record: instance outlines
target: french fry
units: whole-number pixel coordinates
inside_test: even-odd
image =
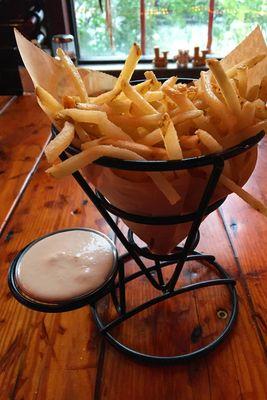
[[[53,163],[64,150],[70,145],[74,138],[75,129],[74,128],[73,124],[72,124],[67,121],[66,121],[63,128],[58,134],[47,146],[45,150],[45,154],[47,159],[49,163]]]
[[[75,108],[78,101],[79,103],[80,101],[80,97],[78,96],[70,96],[64,95],[62,99],[62,101],[64,108]]]
[[[137,131],[139,137],[141,137],[141,138],[145,136],[149,133],[149,130],[147,128],[141,127],[137,127],[136,131]]]
[[[225,105],[218,98],[214,93],[212,89],[211,81],[210,80],[210,76],[206,73],[202,71],[201,73],[201,77],[200,82],[201,82],[202,92],[201,92],[206,102],[216,116],[216,117],[221,119],[225,115],[226,118],[223,119],[224,123],[228,126],[229,129],[232,129],[233,125],[235,124],[236,120],[229,112]]]
[[[111,111],[112,112],[116,114],[129,114],[131,105],[131,101],[130,100],[125,98],[124,100],[118,99],[119,98],[112,100],[113,101],[107,103],[108,107],[110,107]]]
[[[212,136],[207,132],[203,130],[199,129],[195,132],[202,144],[207,148],[209,153],[215,153],[223,151],[223,147],[215,140],[213,136]]]
[[[68,117],[77,122],[82,122],[95,124],[99,124],[102,119],[106,117],[106,113],[102,111],[94,110],[82,110],[74,108],[75,109],[67,109],[63,110],[60,112],[60,116],[64,118]]]
[[[153,82],[151,81],[153,80],[149,79],[137,84],[137,85],[134,86],[137,92],[142,93],[140,94],[144,94],[149,90],[150,90],[151,87]]]
[[[166,159],[166,153],[165,149],[153,147],[139,143],[126,141],[122,140],[111,139],[103,138],[102,142],[100,143],[110,145],[124,149],[130,150],[134,152],[147,159]]]
[[[209,67],[213,74],[221,90],[224,97],[226,103],[230,111],[232,111],[237,115],[235,116],[239,117],[241,112],[241,108],[239,100],[233,87],[222,66],[219,62],[218,60],[212,59],[207,62]]]
[[[58,112],[59,112],[63,109],[63,105],[62,105],[49,93],[43,88],[39,86],[36,86],[35,91],[38,101],[38,102],[42,109],[44,107],[49,113],[52,119],[53,118],[54,118]]]
[[[263,120],[251,126],[250,126],[243,130],[243,136],[244,140],[250,137],[254,136],[260,132],[263,131],[267,134],[267,120]]]
[[[242,62],[237,64],[231,68],[226,71],[227,76],[230,78],[234,78],[237,73],[238,68],[241,66],[247,67],[249,69],[253,67],[263,60],[266,56],[264,53],[259,55],[253,56],[253,57]]]
[[[162,85],[161,82],[158,81],[156,76],[153,71],[146,71],[144,74],[147,80],[151,80],[152,82],[153,91],[154,90],[159,90]]]
[[[49,163],[54,163],[62,151],[71,143],[83,151],[63,162],[50,167],[47,172],[58,178],[70,174],[104,156],[130,160],[178,160],[184,158],[198,157],[203,154],[216,153],[233,146],[263,130],[267,133],[267,109],[265,103],[267,95],[267,76],[262,79],[260,85],[249,87],[248,70],[264,59],[265,55],[261,54],[244,61],[225,71],[217,60],[208,60],[211,73],[201,72],[200,80],[194,82],[191,86],[177,82],[177,77],[171,77],[162,84],[151,70],[145,72],[146,81],[133,86],[129,83],[141,53],[139,46],[134,43],[119,77],[111,90],[93,97],[88,97],[82,80],[77,70],[62,50],[58,50],[62,66],[67,70],[77,91],[77,96],[63,96],[61,104],[42,88],[36,87],[36,93],[40,105],[61,130],[56,139],[51,142],[46,151]],[[137,183],[151,179],[172,205],[180,201],[180,196],[168,180],[177,179],[177,174],[172,172],[164,174],[153,172],[144,173],[134,172],[131,177],[127,170],[114,172],[122,178]],[[232,175],[231,164],[226,162],[224,172],[228,176],[222,175],[221,183],[230,190],[235,192],[266,215],[266,208],[237,185],[230,178],[238,179],[239,175]]]
[[[97,146],[103,144],[103,143],[105,139],[106,138],[102,137],[97,139],[91,140],[89,141],[81,144],[81,148],[82,150],[86,150],[92,147]]]
[[[105,156],[110,157],[117,158],[125,160],[143,160],[145,159],[132,151],[115,147],[110,145],[98,145],[100,146],[95,146],[83,151],[79,154],[75,155],[59,164],[57,164],[49,168],[46,172],[54,177],[58,179],[71,174],[80,169],[85,167],[89,164],[100,158]],[[164,176],[163,174],[156,172],[147,173],[159,189],[166,197],[171,204],[175,204],[180,200],[180,196]]]
[[[256,100],[259,96],[259,85],[255,85],[253,86],[249,89],[247,93],[246,98],[248,101],[252,101]]]
[[[161,89],[161,90],[167,87],[168,87],[172,88],[176,83],[178,79],[178,77],[177,76],[173,76],[169,78],[162,84]]]
[[[101,133],[102,134],[109,137],[128,140],[132,140],[121,128],[117,126],[108,119],[106,113],[101,111],[89,110],[67,109],[60,113],[64,117],[69,117],[73,119],[73,120],[77,122],[92,123],[98,125]]]
[[[240,117],[240,119],[238,124],[238,128],[240,131],[244,128],[248,127],[248,126],[253,124],[253,121],[255,117],[255,104],[254,104],[250,102],[246,101],[243,105]]]
[[[197,118],[203,115],[203,111],[199,110],[188,110],[190,111],[180,112],[178,113],[172,117],[172,121],[174,125],[184,122],[184,121],[192,119],[192,120]]]
[[[237,72],[238,88],[239,94],[242,98],[246,98],[247,89],[248,73],[248,67],[246,66],[241,66],[237,68]]]
[[[184,135],[179,137],[179,140],[181,145],[183,149],[187,150],[191,150],[197,148],[198,148],[200,139],[199,138],[198,136],[194,134],[195,135]]]
[[[78,102],[76,105],[76,108],[82,110],[90,110],[101,111],[106,112],[107,108],[103,105],[100,105],[92,103],[82,103]]]
[[[220,180],[221,183],[228,189],[232,192],[236,194],[253,208],[262,214],[266,217],[267,217],[267,208],[265,205],[239,186],[233,181],[224,175],[221,175]]]
[[[260,84],[258,96],[260,99],[266,102],[267,102],[267,75],[263,77],[261,82]]]
[[[69,74],[72,79],[75,88],[82,102],[87,102],[88,98],[85,86],[83,81],[77,69],[68,55],[64,53],[64,51],[59,47],[57,50],[57,54],[61,61],[63,65],[69,73]]]
[[[259,98],[258,99],[253,102],[253,103],[255,106],[255,117],[263,120],[266,119],[267,119],[267,106],[265,102]]]
[[[158,128],[153,131],[149,133],[148,133],[140,139],[138,140],[138,144],[139,143],[150,146],[154,146],[154,145],[159,143],[162,142],[162,130],[159,128]]]
[[[127,97],[137,106],[144,115],[155,114],[159,112],[153,108],[134,88],[130,84],[123,80],[121,82],[121,86],[122,90]]]
[[[131,78],[137,64],[141,56],[141,50],[139,46],[135,43],[134,43],[131,48],[122,70],[115,85],[114,89],[120,89],[122,81],[129,82]]]
[[[173,123],[168,114],[165,114],[163,118],[162,129],[162,136],[163,140],[167,153],[169,159],[182,159],[183,157],[182,151],[179,143],[179,139]]]
[[[76,122],[74,125],[75,127],[75,131],[79,138],[82,143],[89,141],[91,139],[87,132],[86,132],[80,124]]]
[[[163,99],[164,97],[164,93],[161,92],[163,91],[147,91],[144,96],[145,100],[149,102],[150,103],[155,101],[159,101]]]
[[[102,105],[111,101],[116,98],[121,91],[122,90],[118,87],[114,87],[113,89],[109,91],[99,95],[95,97],[92,97],[88,98],[87,102],[92,103],[98,105]]]

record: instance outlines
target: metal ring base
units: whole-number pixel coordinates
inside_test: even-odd
[[[128,312],[122,312],[118,303],[114,304],[118,312],[118,317],[109,324],[105,324],[97,311],[97,303],[91,306],[93,315],[100,332],[109,342],[113,346],[118,350],[135,359],[142,362],[149,362],[155,364],[174,364],[200,357],[206,354],[221,344],[231,331],[234,325],[238,312],[238,302],[237,293],[235,287],[235,280],[231,279],[227,272],[215,260],[214,256],[200,254],[195,251],[188,261],[194,258],[199,261],[205,261],[205,266],[208,266],[216,271],[220,278],[194,283],[178,289],[176,289],[171,292],[162,294]],[[132,348],[128,347],[119,341],[112,335],[111,330],[129,318],[148,308],[153,305],[183,293],[210,286],[216,286],[218,285],[226,285],[230,295],[230,299],[231,309],[228,322],[222,332],[210,343],[192,352],[170,356],[161,356],[148,354],[137,351]],[[126,277],[123,281],[126,283],[144,274],[139,272]],[[128,252],[119,258],[119,263],[129,261],[131,257]]]

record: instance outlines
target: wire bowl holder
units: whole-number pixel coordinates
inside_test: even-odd
[[[90,295],[83,297],[81,301],[74,300],[64,304],[46,304],[28,298],[18,287],[15,277],[18,256],[11,265],[8,278],[10,290],[18,301],[32,309],[44,312],[64,312],[90,304],[95,321],[102,335],[117,349],[139,360],[157,363],[175,363],[191,359],[205,354],[220,344],[232,329],[238,313],[238,303],[235,282],[222,267],[215,260],[214,256],[196,252],[195,249],[199,241],[199,228],[204,217],[216,209],[224,202],[226,198],[210,205],[210,201],[215,190],[226,161],[247,151],[257,144],[264,136],[263,131],[236,146],[219,153],[189,159],[164,161],[128,161],[105,157],[99,159],[94,163],[105,167],[130,171],[175,171],[200,167],[211,167],[211,172],[198,207],[196,211],[190,214],[167,216],[144,216],[131,214],[114,206],[98,191],[93,189],[80,172],[73,173],[73,177],[106,221],[125,248],[127,252],[118,258],[118,265],[108,285]],[[186,292],[192,292],[204,287],[218,286],[224,284],[230,295],[231,309],[227,323],[222,331],[212,342],[191,352],[169,356],[161,356],[143,353],[126,346],[113,336],[112,329],[151,306]],[[149,225],[166,225],[193,222],[183,247],[177,246],[175,253],[158,255],[151,253],[147,247],[141,247],[135,242],[133,233],[130,229],[127,236],[123,233],[110,214],[126,220]],[[220,278],[196,282],[183,287],[175,288],[184,265],[189,261],[197,261],[216,271]],[[145,277],[148,281],[159,293],[156,297],[130,309],[127,304],[127,284],[141,276]],[[97,304],[106,294],[110,294],[116,310],[116,316],[112,321],[105,323],[98,311]],[[138,267],[138,271],[126,276],[125,271],[125,264],[133,259]],[[162,272],[164,268],[176,264],[170,279],[165,283]],[[61,156],[62,160],[68,159],[68,154],[75,154],[79,151],[71,146]],[[142,258],[153,260],[153,265],[147,268]],[[52,135],[55,136],[58,132],[52,125]]]

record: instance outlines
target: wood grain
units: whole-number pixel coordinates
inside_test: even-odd
[[[0,112],[1,114],[1,110],[15,97],[11,96],[0,96]]]
[[[229,338],[214,352],[198,360],[193,361],[185,365],[157,367],[147,364],[140,364],[121,354],[109,346],[106,347],[101,385],[99,389],[99,398],[111,400],[118,398],[138,399],[144,398],[149,399],[177,398],[177,393],[181,399],[235,399],[239,398],[250,399],[252,395],[256,398],[263,398],[267,392],[267,385],[264,380],[267,370],[259,336],[251,314],[249,304],[244,287],[223,225],[216,211],[204,223],[202,229],[202,239],[198,248],[209,253],[216,254],[218,261],[222,263],[230,274],[238,280],[237,288],[240,299],[240,311],[237,323]],[[113,332],[119,338],[124,338],[124,343],[134,345],[137,349],[152,352],[157,348],[169,353],[180,350],[190,350],[190,344],[184,349],[185,341],[190,342],[193,333],[197,327],[201,327],[202,333],[196,342],[191,344],[191,349],[207,342],[218,330],[218,320],[216,320],[216,311],[221,308],[227,310],[227,299],[220,288],[202,290],[193,295],[188,294],[179,300],[173,299],[157,307],[131,319],[122,327]],[[182,277],[184,284],[200,278],[211,278],[210,272],[204,268],[199,268],[196,264],[191,266]],[[144,282],[136,282],[127,298],[131,308],[145,291],[151,293],[151,289],[143,289]],[[110,305],[110,315],[115,313]],[[160,343],[164,343],[164,347],[160,347]],[[117,368],[111,368],[116,364]]]
[[[1,242],[1,249],[0,296],[1,300],[0,317],[0,376],[1,400],[10,398],[19,399],[58,400],[89,399],[93,398],[94,389],[100,344],[100,338],[92,321],[89,307],[67,313],[52,315],[30,311],[16,302],[9,293],[6,280],[8,267],[15,254],[26,244],[36,238],[49,232],[67,227],[84,226],[91,227],[109,233],[108,228],[94,207],[89,204],[85,196],[71,177],[61,181],[57,181],[47,176],[44,172],[47,163],[43,162],[28,187],[19,205],[7,226]]]
[[[41,154],[50,134],[50,124],[48,119],[39,107],[36,102],[35,96],[22,96],[17,98],[11,104],[0,116],[1,133],[0,140],[0,171],[1,193],[0,222],[0,235],[15,207],[38,163]]]
[[[267,277],[266,260],[267,238],[266,232],[267,228],[267,219],[263,216],[252,209],[245,203],[235,195],[232,195],[222,209],[222,218],[225,224],[238,264],[239,268],[244,274],[245,280],[244,282],[250,302],[251,313],[259,330],[264,350],[267,355],[267,326],[266,322],[267,308]],[[267,161],[266,157],[267,151],[267,138],[265,137],[259,146],[259,155],[256,168],[252,177],[246,185],[246,189],[263,202],[267,204],[266,172],[267,168]]]

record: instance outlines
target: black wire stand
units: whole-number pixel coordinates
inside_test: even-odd
[[[92,309],[93,315],[100,332],[114,347],[138,360],[156,363],[175,363],[191,359],[205,354],[219,345],[226,337],[233,327],[238,311],[238,303],[235,282],[222,267],[215,260],[214,256],[196,252],[195,249],[199,241],[199,228],[204,217],[216,209],[224,202],[225,198],[215,203],[210,203],[226,161],[247,151],[257,144],[265,134],[262,132],[221,153],[208,155],[190,159],[163,161],[128,161],[105,157],[101,158],[94,163],[105,167],[130,171],[161,171],[174,171],[204,167],[210,167],[211,171],[197,210],[190,214],[167,216],[146,216],[131,214],[114,206],[98,191],[93,189],[80,172],[73,173],[73,177],[109,225],[126,250],[126,253],[119,257],[116,273],[114,273],[108,285],[79,301],[71,301],[65,304],[45,304],[29,298],[21,292],[16,282],[16,258],[10,267],[9,276],[9,282],[10,290],[19,302],[32,309],[45,312],[63,312],[90,304]],[[114,337],[111,330],[135,315],[152,306],[175,296],[188,292],[192,292],[205,287],[211,287],[225,284],[230,296],[231,309],[227,323],[221,333],[209,344],[189,353],[170,356],[146,354],[126,346]],[[173,253],[166,255],[158,255],[151,253],[147,247],[139,247],[135,241],[133,233],[129,229],[127,237],[115,222],[111,214],[128,221],[150,225],[166,225],[181,224],[187,222],[192,223],[188,235],[182,247],[177,246]],[[132,281],[143,276],[160,293],[155,297],[131,309],[127,306],[127,284]],[[196,261],[217,272],[218,278],[203,281],[176,288],[181,272],[186,262]],[[106,294],[110,294],[116,311],[116,317],[108,323],[104,322],[97,308],[98,303]],[[126,276],[125,267],[130,260],[134,261],[139,268],[137,272]],[[168,281],[164,282],[163,269],[171,265],[175,265],[172,275]],[[62,153],[61,160],[68,159],[68,154],[76,154],[78,150],[70,146],[66,153]],[[147,267],[142,259],[148,259],[153,262],[153,266]],[[52,127],[52,135],[57,135],[56,129]]]

